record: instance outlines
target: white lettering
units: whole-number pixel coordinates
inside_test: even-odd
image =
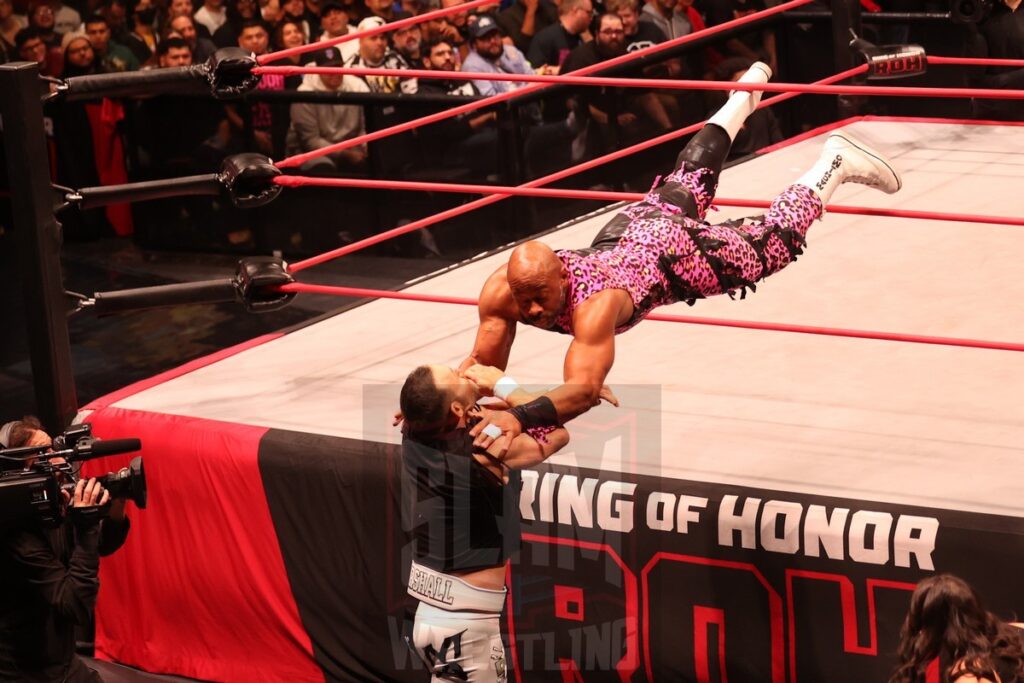
[[[825,506],[817,505],[809,505],[804,522],[804,554],[811,557],[819,557],[820,547],[824,547],[826,555],[829,559],[838,560],[844,560],[844,531],[847,519],[850,511],[845,508],[835,508],[829,518]]]
[[[600,487],[597,500],[598,512],[598,525],[604,530],[628,533],[633,530],[633,501],[626,498],[620,498],[616,496],[631,496],[636,488],[636,484],[613,481],[605,481]]]
[[[700,518],[700,514],[697,510],[706,508],[708,502],[708,498],[694,496],[680,495],[677,511],[677,531],[682,534],[688,533],[688,528],[690,523],[698,523]]]
[[[910,556],[914,555],[917,560],[918,568],[925,570],[935,570],[931,556],[935,548],[939,523],[937,519],[910,515],[901,515],[898,519],[893,542],[894,550],[894,565],[901,567],[911,567]]]
[[[673,494],[662,492],[655,492],[648,497],[647,512],[647,527],[653,530],[666,531],[672,531],[674,523],[673,519],[674,515],[676,498]]]
[[[887,563],[889,559],[888,539],[892,526],[893,516],[889,513],[866,511],[858,511],[852,515],[849,533],[849,555],[852,560],[859,562],[882,565]],[[874,531],[871,541],[871,548],[867,546],[867,526],[872,526]]]
[[[765,550],[789,554],[798,552],[800,543],[799,532],[800,519],[803,512],[803,506],[797,503],[769,500],[763,507],[760,526],[760,533],[761,545]],[[781,538],[777,534],[778,519],[781,515],[783,527]]]
[[[539,521],[550,523],[554,521],[554,513],[553,496],[555,485],[559,475],[549,472],[544,474],[540,487],[539,498]]]
[[[760,502],[760,498],[747,498],[744,502],[742,512],[738,515],[734,512],[739,497],[733,495],[724,495],[719,507],[718,527],[718,541],[720,545],[727,547],[733,547],[734,533],[739,530],[741,537],[741,547],[748,549],[755,549],[756,535],[756,520]]]
[[[559,522],[563,524],[573,524],[573,517],[581,527],[593,528],[593,510],[592,506],[594,493],[597,485],[597,478],[585,478],[581,486],[577,487],[578,478],[574,475],[566,475],[561,478],[558,488],[558,514]]]
[[[539,473],[532,470],[524,470],[521,472],[522,484],[519,505],[522,519],[528,521],[534,521],[535,519],[533,507],[536,499],[537,485],[539,477]]]

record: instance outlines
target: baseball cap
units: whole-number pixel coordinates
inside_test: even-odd
[[[316,66],[343,66],[343,59],[339,50],[334,47],[328,47],[317,53],[315,60]]]
[[[387,23],[381,17],[371,16],[363,19],[358,25],[357,30],[359,31],[363,31],[383,26]]]
[[[500,30],[500,28],[493,16],[484,14],[478,17],[475,23],[473,23],[469,31],[472,38],[476,39],[484,36],[492,32]]]

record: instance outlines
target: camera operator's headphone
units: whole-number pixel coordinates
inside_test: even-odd
[[[0,448],[8,448],[9,444],[10,436],[14,426],[17,424],[17,421],[12,421],[4,424],[0,429]]]

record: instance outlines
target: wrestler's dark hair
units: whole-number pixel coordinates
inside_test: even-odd
[[[430,366],[422,365],[411,372],[403,385],[400,396],[400,408],[404,418],[406,430],[411,433],[422,433],[429,434],[441,432],[447,424],[450,403],[448,389],[436,386]]]
[[[959,674],[971,674],[978,678],[997,680],[996,661],[1001,663],[1000,669],[1009,669],[1015,676],[1011,679],[1003,678],[1003,683],[1024,682],[1024,634],[985,609],[974,589],[962,579],[948,574],[939,574],[919,582],[911,598],[910,607],[902,628],[898,653],[899,663],[888,683],[919,683],[925,681],[925,672],[931,662],[938,656],[940,664],[940,680],[944,683],[953,679],[951,673],[955,667]]]
[[[156,54],[157,57],[162,57],[167,55],[171,49],[187,49],[191,52],[191,48],[188,43],[182,38],[176,36],[167,38],[162,41],[157,45]]]
[[[24,447],[28,442],[33,432],[39,430],[43,429],[41,422],[37,417],[29,415],[14,423],[9,434],[7,448],[17,448]]]

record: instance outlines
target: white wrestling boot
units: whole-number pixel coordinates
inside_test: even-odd
[[[730,140],[734,140],[747,117],[751,115],[760,103],[762,91],[730,91],[730,95],[726,103],[707,120],[707,124],[714,124],[725,130],[729,136]],[[769,66],[761,62],[755,62],[737,81],[743,83],[767,83],[773,74]]]
[[[818,194],[824,204],[827,204],[837,187],[842,183],[851,182],[866,185],[892,195],[901,189],[902,181],[890,160],[881,153],[846,132],[837,132],[828,136],[819,159],[811,169],[795,183],[808,187]]]

